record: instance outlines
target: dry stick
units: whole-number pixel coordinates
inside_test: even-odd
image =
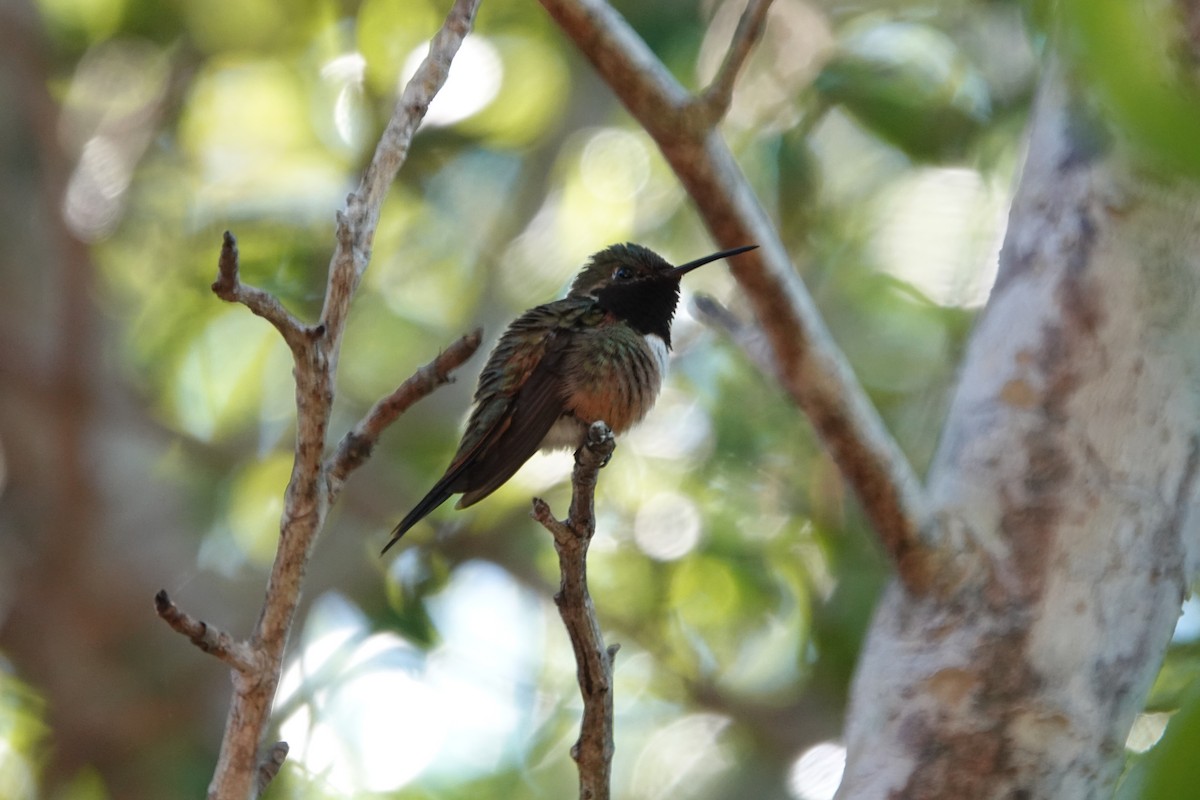
[[[295,356],[307,345],[308,328],[288,312],[276,297],[258,288],[244,284],[240,280],[239,254],[236,239],[231,232],[225,230],[218,265],[218,276],[211,286],[212,291],[220,298],[228,302],[236,302],[244,305],[255,314],[270,322],[280,333]]]
[[[324,307],[319,325],[308,327],[294,318],[271,295],[239,282],[236,243],[231,236],[226,236],[213,289],[221,298],[242,303],[279,329],[295,358],[297,436],[294,466],[285,497],[278,547],[259,620],[249,640],[238,644],[253,654],[242,660],[254,668],[232,670],[234,692],[216,767],[208,791],[209,800],[242,800],[263,790],[286,756],[286,746],[273,745],[261,765],[257,750],[265,732],[309,555],[326,517],[331,495],[323,461],[341,338],[352,296],[368,263],[376,225],[386,192],[407,154],[411,139],[431,101],[446,79],[450,63],[471,26],[479,0],[456,0],[441,30],[432,40],[429,54],[405,88],[357,191],[349,196],[346,211],[338,214],[337,244],[331,261]],[[196,631],[189,617],[164,599],[158,606],[177,619],[173,628]],[[362,459],[354,463],[342,460],[337,474],[339,483]]]
[[[337,498],[349,473],[366,462],[383,431],[417,401],[441,386],[453,381],[452,372],[474,354],[482,340],[482,329],[477,329],[461,338],[410,377],[390,394],[380,399],[354,427],[346,433],[332,454],[326,459],[325,470],[330,503]]]
[[[255,653],[245,642],[236,639],[231,635],[191,616],[177,607],[170,599],[165,590],[160,590],[155,597],[156,612],[174,630],[188,637],[198,648],[224,661],[236,670],[245,673],[253,672],[257,668]]]
[[[571,752],[580,772],[580,800],[608,800],[610,793],[611,762],[614,750],[613,725],[612,666],[618,646],[605,647],[596,612],[587,587],[586,570],[587,551],[595,530],[594,497],[599,469],[607,463],[615,446],[614,437],[605,422],[595,422],[589,429],[586,442],[576,453],[576,462],[572,477],[573,494],[568,519],[562,522],[555,518],[547,503],[539,498],[534,498],[532,516],[553,535],[561,572],[560,588],[555,600],[574,649],[579,683],[584,705],[580,736]]]
[[[917,476],[883,423],[827,329],[794,268],[773,224],[717,131],[711,108],[724,106],[719,99],[748,48],[747,41],[762,31],[754,22],[766,10],[752,1],[731,47],[731,53],[713,88],[698,98],[686,92],[618,13],[602,0],[540,0],[544,7],[594,66],[621,101],[654,140],[688,192],[716,241],[725,248],[755,242],[761,248],[736,260],[730,268],[748,298],[768,340],[780,382],[811,420],[817,433],[857,495],[904,582],[912,591],[926,591],[937,576],[953,582],[955,574],[939,561],[939,549]]]

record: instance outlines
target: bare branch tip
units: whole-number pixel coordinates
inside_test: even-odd
[[[539,497],[534,497],[532,501],[531,517],[545,525],[548,520],[553,520],[552,512],[547,502]]]
[[[290,750],[289,745],[282,740],[272,745],[258,766],[256,777],[256,796],[262,794],[281,769]]]
[[[695,105],[703,123],[710,127],[716,125],[728,112],[731,105],[735,84],[740,73],[764,30],[766,16],[772,0],[750,0],[742,14],[722,64],[712,82],[696,101]]]
[[[155,596],[156,613],[175,631],[187,637],[195,646],[225,662],[244,674],[249,674],[255,670],[254,654],[249,646],[235,639],[231,635],[212,626],[188,614],[171,601],[165,590],[160,590]]]
[[[212,291],[221,298],[228,301],[236,300],[236,294],[239,284],[239,255],[236,237],[227,229],[223,234],[221,249],[218,262],[218,274],[216,279],[211,285]]]

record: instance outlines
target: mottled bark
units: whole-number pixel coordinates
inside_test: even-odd
[[[1086,798],[1110,796],[1121,767],[1125,738],[1161,662],[1196,562],[1194,506],[1200,451],[1197,416],[1200,405],[1200,186],[1191,180],[1157,181],[1132,168],[1119,141],[1089,107],[1085,93],[1052,68],[1041,89],[994,292],[974,332],[940,448],[929,475],[927,497],[942,539],[956,549],[954,577],[917,596],[894,583],[882,599],[856,676],[847,730],[848,764],[840,796],[844,798]]]

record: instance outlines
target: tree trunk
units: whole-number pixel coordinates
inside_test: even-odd
[[[1200,455],[1200,309],[1200,186],[1188,179],[1157,182],[1138,172],[1068,78],[1051,68],[1036,104],[1026,162],[1013,205],[996,287],[973,335],[941,445],[928,479],[928,497],[948,576],[919,595],[894,583],[880,602],[856,677],[847,727],[848,761],[840,798],[1085,798],[1110,796],[1122,765],[1124,741],[1161,663],[1195,567],[1196,533],[1192,514]]]

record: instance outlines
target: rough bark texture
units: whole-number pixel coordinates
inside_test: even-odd
[[[957,549],[955,576],[919,597],[894,584],[881,601],[856,677],[846,738],[849,755],[840,798],[1086,798],[1111,796],[1126,738],[1169,641],[1196,559],[1194,505],[1200,450],[1196,421],[1200,396],[1200,188],[1192,182],[1155,183],[1127,167],[1120,147],[1065,78],[1052,70],[1037,101],[1027,159],[1010,217],[997,285],[973,336],[940,448],[928,480],[928,500],[942,539]]]

